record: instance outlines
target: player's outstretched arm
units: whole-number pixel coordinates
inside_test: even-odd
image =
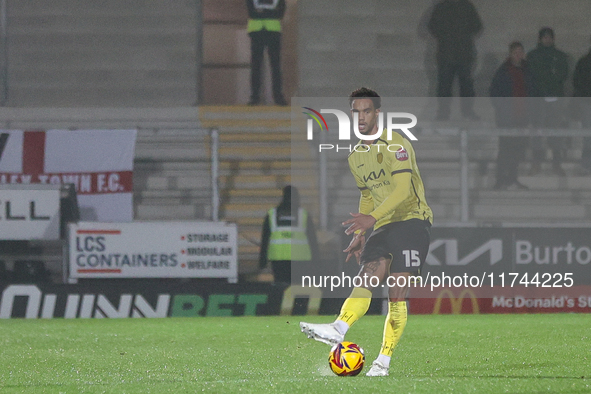
[[[395,174],[392,178],[392,180],[395,185],[393,192],[385,199],[383,203],[369,214],[357,213],[350,213],[353,218],[341,223],[345,226],[349,226],[345,232],[348,236],[355,232],[359,232],[363,233],[372,227],[376,222],[378,220],[393,213],[397,206],[410,195],[411,181],[411,174],[407,172]]]
[[[381,205],[376,208],[370,215],[378,220],[393,213],[400,203],[401,203],[410,196],[411,188],[411,172],[401,172],[403,173],[398,173],[392,176],[392,182],[394,183],[395,187],[391,194],[383,201]]]
[[[359,213],[366,214],[370,214],[374,209],[374,203],[373,198],[370,192],[367,188],[363,188],[365,189],[360,190],[361,194],[359,204]]]

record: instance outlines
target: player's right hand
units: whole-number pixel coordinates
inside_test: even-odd
[[[365,244],[365,236],[360,233],[354,235],[349,245],[343,252],[348,253],[345,262],[347,262],[350,260],[351,256],[355,256],[356,260],[359,265],[361,264],[361,255],[363,248]]]

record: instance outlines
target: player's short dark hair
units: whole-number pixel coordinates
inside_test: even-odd
[[[552,28],[548,27],[544,27],[539,30],[538,39],[539,40],[541,40],[544,36],[549,35],[554,39],[554,32]]]
[[[524,48],[523,44],[519,41],[513,41],[509,46],[509,50],[510,52],[517,48],[521,48],[524,49]]]
[[[371,89],[364,87],[360,87],[362,88],[357,89],[351,93],[349,97],[349,102],[351,106],[353,101],[357,98],[370,98],[374,104],[374,108],[377,109],[381,108],[381,99],[377,92]]]

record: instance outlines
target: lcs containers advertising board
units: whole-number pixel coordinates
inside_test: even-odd
[[[81,222],[69,225],[69,278],[227,278],[229,282],[235,282],[237,278],[237,230],[234,224],[206,222],[154,222],[108,223]]]

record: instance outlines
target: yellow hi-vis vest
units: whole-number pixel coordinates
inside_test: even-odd
[[[268,211],[271,232],[267,255],[268,261],[310,261],[312,256],[310,247],[308,243],[306,232],[307,224],[307,212],[302,208],[298,209],[298,223],[297,227],[289,226],[278,226],[276,209],[274,208]]]
[[[272,32],[281,32],[281,21],[278,19],[248,19],[247,31],[248,33],[261,31],[266,30]]]

